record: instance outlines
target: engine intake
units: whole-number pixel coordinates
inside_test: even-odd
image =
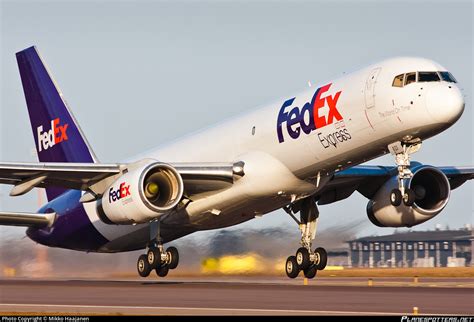
[[[415,206],[417,208],[425,213],[441,211],[446,205],[449,199],[451,189],[450,188],[449,180],[447,178],[442,172],[435,168],[429,167],[418,170],[412,178],[409,184],[409,187],[414,190],[416,195]]]
[[[420,224],[432,218],[441,212],[445,207],[449,200],[451,188],[447,178],[441,171],[434,167],[422,165],[412,170],[414,175],[408,183],[407,187],[413,190],[416,196],[415,203],[410,207],[403,204],[397,207],[391,205],[389,196],[392,189],[398,188],[398,183],[396,175],[389,180],[377,191],[372,200],[370,200],[367,206],[367,214],[370,221],[375,225],[381,227],[409,227]]]
[[[140,185],[141,189],[140,190],[143,201],[153,210],[160,212],[164,212],[170,210],[175,207],[182,197],[183,191],[183,183],[180,175],[174,168],[169,165],[162,163],[158,164],[153,164],[144,170],[141,176]]]
[[[174,209],[182,198],[184,189],[183,181],[176,169],[166,163],[154,162],[130,171],[124,174],[109,187],[97,204],[97,211],[102,221],[109,224],[121,224],[144,223],[154,219]]]

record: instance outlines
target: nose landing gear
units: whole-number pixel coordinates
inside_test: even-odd
[[[137,271],[141,277],[147,277],[154,268],[158,276],[164,277],[168,274],[169,270],[177,268],[179,261],[179,255],[178,250],[174,247],[168,247],[165,252],[160,234],[160,221],[154,221],[150,223],[150,241],[147,253],[139,256],[137,263]]]
[[[295,278],[299,275],[300,271],[303,271],[305,277],[310,279],[315,277],[318,270],[322,270],[326,267],[327,261],[327,253],[324,248],[319,247],[312,251],[312,242],[315,238],[319,213],[314,197],[309,197],[301,201],[299,212],[300,212],[300,221],[296,219],[294,212],[295,208],[291,205],[282,208],[298,223],[301,233],[301,246],[297,251],[295,256],[289,256],[286,262],[285,270],[288,277]]]
[[[407,206],[411,206],[415,203],[416,195],[412,189],[405,187],[407,186],[407,182],[413,175],[410,168],[410,155],[418,151],[421,147],[421,141],[420,142],[410,143],[395,142],[387,146],[392,155],[394,155],[398,171],[397,180],[398,178],[398,189],[393,189],[390,194],[390,203],[396,207],[400,205],[402,201]]]

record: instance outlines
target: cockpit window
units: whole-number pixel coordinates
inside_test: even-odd
[[[393,81],[392,86],[397,87],[403,87],[404,74],[399,74],[401,75],[396,76]]]
[[[450,72],[444,71],[439,72],[439,73],[443,81],[455,83],[457,83],[456,79],[454,78]]]
[[[454,78],[452,74],[446,71],[442,71],[438,72],[435,71],[431,72],[423,71],[418,72],[412,72],[404,74],[397,75],[393,80],[392,85],[394,87],[402,87],[415,82],[437,82],[444,81],[448,82],[457,83],[456,79]]]
[[[418,82],[439,82],[440,80],[439,76],[437,72],[418,72]]]
[[[407,73],[405,79],[405,86],[411,83],[417,82],[416,81],[416,72],[411,72],[413,73]]]

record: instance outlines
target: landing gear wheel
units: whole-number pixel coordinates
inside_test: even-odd
[[[150,248],[147,253],[147,258],[149,266],[150,264],[151,269],[158,267],[161,261],[161,254],[158,248]]]
[[[396,207],[400,205],[402,200],[402,195],[400,190],[398,189],[393,189],[390,194],[390,201],[392,205]]]
[[[169,266],[165,264],[165,265],[158,267],[155,269],[157,274],[159,277],[163,277],[167,276],[167,275],[169,271]]]
[[[300,247],[297,251],[295,256],[291,256],[286,260],[285,269],[286,273],[289,278],[296,278],[301,270],[303,271],[306,278],[314,278],[318,269],[324,269],[327,262],[327,255],[323,248],[318,248],[319,253],[312,253],[312,242],[315,238],[319,216],[316,197],[313,196],[309,196],[301,200],[294,202],[283,208],[298,225],[301,234]],[[295,213],[299,211],[300,213],[300,221],[295,217]]]
[[[327,253],[325,249],[320,247],[319,247],[315,249],[315,254],[319,259],[319,260],[316,265],[315,264],[317,270],[322,270],[326,267],[327,263]]]
[[[300,270],[299,269],[297,261],[295,256],[289,256],[286,262],[285,269],[287,276],[291,278],[296,278],[298,275]]]
[[[166,251],[167,254],[169,258],[169,262],[168,265],[169,269],[174,269],[178,266],[179,260],[179,255],[178,250],[174,247],[169,247]]]
[[[316,265],[311,265],[310,267],[305,270],[304,271],[304,276],[307,278],[311,279],[315,277],[317,273],[317,269]]]
[[[411,189],[406,189],[403,197],[403,201],[405,205],[410,207],[411,206],[413,205],[416,199],[416,195],[414,191]]]
[[[137,263],[137,268],[138,272],[141,277],[147,277],[150,273],[152,269],[149,264],[148,262],[147,255],[143,254],[139,256]]]
[[[298,266],[300,270],[306,270],[310,265],[310,255],[309,250],[304,247],[302,247],[298,249],[296,253],[296,259]]]

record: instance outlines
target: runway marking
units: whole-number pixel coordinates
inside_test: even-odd
[[[235,308],[214,308],[210,307],[206,308],[198,307],[163,307],[141,306],[117,306],[95,305],[84,305],[40,304],[22,304],[14,303],[10,304],[6,303],[0,303],[0,307],[28,307],[37,308],[35,307],[44,308],[66,308],[70,310],[74,308],[83,309],[113,309],[120,310],[118,309],[133,310],[176,310],[199,311],[233,312],[248,313],[254,312],[255,313],[272,313],[279,314],[283,313],[316,314],[332,314],[336,315],[338,314],[343,315],[347,314],[356,315],[410,315],[413,313],[401,312],[375,312],[353,311],[340,311],[296,310],[288,309],[290,310],[276,309],[255,309],[247,308],[249,309]],[[423,313],[429,315],[453,315],[451,314],[444,314],[439,313],[435,314],[427,313]]]

